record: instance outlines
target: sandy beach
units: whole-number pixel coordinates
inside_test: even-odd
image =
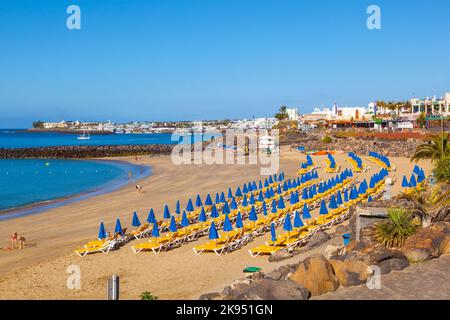
[[[8,236],[15,231],[25,236],[29,245],[23,250],[0,250],[0,299],[105,299],[107,278],[113,274],[119,275],[121,280],[121,299],[138,299],[141,292],[148,291],[162,299],[195,299],[203,293],[220,290],[234,280],[243,276],[242,269],[248,266],[260,266],[265,271],[271,271],[277,265],[268,262],[267,257],[252,258],[246,250],[267,241],[268,235],[262,236],[241,249],[221,257],[211,254],[195,255],[191,247],[206,241],[205,237],[176,249],[156,255],[152,253],[133,254],[130,246],[145,240],[134,240],[119,249],[108,254],[94,254],[80,259],[73,250],[97,236],[99,222],[102,218],[108,231],[113,231],[115,220],[119,216],[123,226],[130,230],[133,211],[138,211],[141,221],[145,221],[149,208],[154,208],[158,219],[162,217],[164,204],[168,203],[173,212],[177,198],[181,201],[183,209],[189,197],[194,199],[198,193],[204,198],[207,193],[226,192],[229,187],[235,188],[249,181],[262,179],[258,165],[174,165],[168,156],[155,157],[143,157],[138,163],[152,167],[152,175],[138,182],[143,188],[143,194],[137,194],[133,184],[116,191],[37,214],[0,222],[0,246],[8,247]],[[285,172],[287,178],[294,176],[305,156],[298,152],[282,147],[280,158],[280,170]],[[394,194],[401,190],[401,178],[405,173],[409,178],[414,164],[406,158],[389,158],[397,170],[394,174],[398,179],[392,190]],[[71,290],[66,287],[68,265],[78,265],[81,270],[81,290]],[[316,156],[312,159],[319,164],[319,177],[332,177],[324,172],[325,156]],[[362,157],[364,163],[371,167],[369,171],[358,176],[367,177],[380,169]],[[337,154],[335,158],[342,168],[350,167],[345,155]],[[426,161],[418,163],[429,175],[431,168],[430,163]],[[136,163],[134,157],[119,159]]]

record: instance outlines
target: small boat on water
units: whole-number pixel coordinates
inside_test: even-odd
[[[77,139],[78,140],[90,140],[90,136],[88,132],[87,136],[85,131],[83,134],[78,136]]]

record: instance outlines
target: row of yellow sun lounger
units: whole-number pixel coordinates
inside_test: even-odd
[[[87,254],[99,252],[108,253],[112,249],[113,249],[118,245],[126,239],[120,233],[116,233],[111,237],[100,240],[94,240],[89,242],[82,247],[75,250],[76,254],[82,257],[86,256]],[[124,234],[125,234],[127,228],[123,228]]]
[[[232,234],[227,233],[215,241],[210,241],[203,245],[196,246],[193,249],[196,254],[200,254],[206,252],[213,252],[219,255],[236,249],[241,247],[252,240],[254,237],[259,236],[268,231],[272,222],[276,222],[275,225],[281,224],[287,213],[291,213],[301,207],[302,207],[305,202],[309,204],[315,201],[318,203],[323,199],[332,193],[343,188],[351,182],[351,180],[346,180],[345,182],[334,188],[326,193],[322,194],[314,199],[309,199],[288,207],[277,212],[270,214],[266,217],[258,220],[254,225],[250,223],[238,232],[234,230]],[[306,236],[307,232],[305,233],[306,230],[317,229],[322,222],[323,217],[322,215],[317,223],[313,221],[311,225],[306,226],[302,233],[295,233],[291,234],[290,239],[284,239],[282,243],[293,244],[299,240],[295,237],[298,235]],[[338,208],[334,213],[334,215],[340,214],[344,208]],[[331,214],[326,217],[333,217],[333,215]],[[271,250],[274,248],[270,248],[267,250]]]
[[[186,242],[192,241],[198,238],[198,236],[207,234],[208,227],[210,226],[210,222],[205,223],[199,222],[193,224],[186,228],[186,233],[181,240],[179,235],[175,235],[175,237],[169,232],[168,241],[165,237],[161,242],[154,239],[138,244],[132,247],[132,250],[136,253],[146,250],[150,250],[156,253],[158,253],[163,250],[167,250],[173,248]],[[247,234],[249,232],[251,233],[261,229],[261,226],[271,222],[279,216],[271,214],[267,218],[261,219],[248,225],[244,226],[244,230]],[[228,216],[232,222],[235,218],[240,211],[244,219],[251,209],[252,205],[249,205],[232,211]],[[226,216],[222,214],[217,218],[212,219],[218,228],[222,226]],[[297,188],[300,189],[306,187],[312,184],[315,181],[308,181]],[[256,208],[261,208],[263,203],[256,200],[255,205]],[[290,190],[283,193],[282,196],[289,194],[293,191]],[[265,200],[268,205],[272,199],[265,199]]]
[[[260,255],[270,255],[281,250],[288,250],[301,244],[307,241],[307,240],[315,231],[328,228],[343,221],[349,213],[349,207],[354,204],[368,198],[369,195],[380,194],[384,186],[384,182],[380,183],[374,188],[370,190],[365,194],[360,196],[358,199],[352,200],[344,204],[344,206],[338,208],[325,215],[320,215],[317,219],[308,221],[307,225],[292,232],[282,234],[277,236],[277,240],[268,242],[264,245],[259,246],[249,250],[249,254],[253,257]]]
[[[382,168],[384,168],[388,170],[389,171],[395,171],[395,168],[391,166],[392,167],[388,167],[384,162],[379,159],[375,157],[369,156],[367,159],[372,162],[376,164]]]
[[[346,160],[349,162],[352,167],[352,170],[355,172],[359,173],[363,172],[364,168],[365,167],[360,168],[355,160],[349,157]]]

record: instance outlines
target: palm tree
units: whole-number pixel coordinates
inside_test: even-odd
[[[434,135],[426,139],[424,143],[419,145],[416,150],[415,153],[411,159],[411,161],[416,161],[423,159],[430,159],[433,161],[440,160],[447,156],[450,156],[450,148],[449,141],[450,135],[448,132],[444,132],[439,135]]]

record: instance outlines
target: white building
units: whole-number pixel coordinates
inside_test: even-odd
[[[317,119],[317,120],[321,119],[328,120],[351,120],[351,119],[355,120],[364,119],[368,114],[368,110],[364,107],[338,107],[335,103],[332,108],[315,108],[311,114],[312,115],[305,118]]]
[[[288,116],[288,119],[292,121],[298,121],[299,117],[299,113],[297,108],[286,108],[286,112]]]
[[[429,98],[428,96],[424,99],[412,98],[410,101],[412,109],[412,114],[417,115],[424,113],[428,115],[428,116],[439,115],[447,116],[450,115],[450,92],[446,92],[444,96],[439,99],[434,96],[433,98]]]

